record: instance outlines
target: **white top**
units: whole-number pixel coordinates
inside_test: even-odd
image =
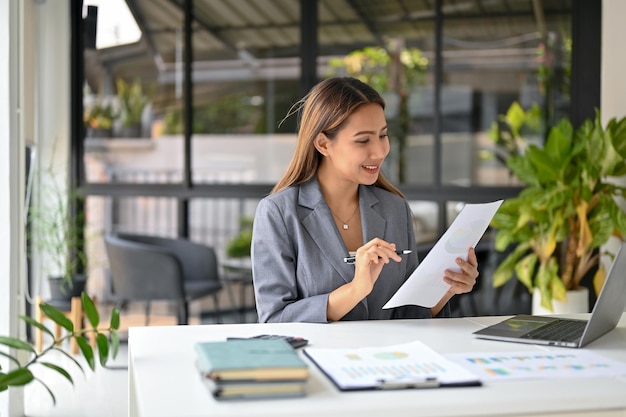
[[[528,350],[568,352],[569,348],[554,348],[475,339],[470,333],[485,326],[501,321],[505,317],[477,317],[461,319],[439,319],[339,322],[328,324],[297,323],[146,327],[134,327],[129,330],[129,415],[157,417],[166,416],[186,417],[199,416],[343,416],[444,416],[545,415],[558,412],[560,417],[576,412],[575,416],[624,416],[626,412],[626,377],[529,380],[486,383],[481,387],[342,392],[313,364],[307,387],[307,396],[303,398],[226,402],[216,402],[201,381],[194,364],[195,357],[194,344],[200,341],[224,340],[227,336],[244,337],[260,334],[283,334],[308,338],[310,346],[329,347],[358,347],[391,345],[419,340],[441,354],[467,352],[508,352]],[[584,348],[626,363],[626,313],[616,329]]]

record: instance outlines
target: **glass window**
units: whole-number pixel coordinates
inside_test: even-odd
[[[96,49],[101,49],[133,43],[137,42],[141,36],[141,32],[125,0],[84,0],[84,7],[96,6],[98,11],[97,16]]]
[[[97,14],[98,40],[106,35],[111,39],[112,33],[101,34],[106,28],[115,27],[117,42],[104,48],[99,45],[96,49],[85,48],[85,83],[83,95],[85,134],[84,158],[86,181],[96,183],[181,183],[183,176],[183,138],[165,134],[163,116],[169,108],[182,109],[182,28],[184,13],[180,7],[166,0],[135,3],[131,20],[138,15],[144,18],[135,20],[143,24],[138,29],[142,36],[134,38],[127,34],[126,16],[130,14],[125,1],[100,1]]]
[[[386,99],[392,147],[384,170],[395,184],[432,186],[435,181],[435,137],[441,138],[441,178],[444,185],[511,185],[511,178],[501,160],[509,151],[495,143],[491,134],[494,122],[516,102],[523,109],[537,108],[540,127],[531,139],[540,142],[547,126],[569,111],[568,93],[571,44],[571,0],[536,2],[513,0],[474,2],[443,1],[443,44],[435,45],[435,8],[423,2],[339,2],[323,0],[318,2],[318,74],[321,79],[336,75],[356,75],[377,88]],[[263,9],[254,3],[197,0],[193,2],[192,41],[192,92],[191,181],[198,184],[272,184],[280,178],[291,158],[295,144],[296,117],[284,118],[290,108],[300,97],[300,2],[265,2]],[[130,11],[124,1],[113,16],[110,11],[117,2],[86,2],[98,6],[98,42],[107,27],[119,27],[107,33],[117,41],[85,52],[85,102],[87,134],[84,159],[87,182],[161,184],[182,184],[184,173],[184,115],[183,111],[184,7],[175,1],[159,0],[135,3]],[[442,85],[435,87],[436,51],[440,46],[443,58]],[[440,108],[435,108],[435,88],[440,92]],[[195,214],[204,203],[192,203]],[[121,25],[129,14],[133,24]]]
[[[195,29],[194,34],[192,157],[191,165],[193,182],[206,184],[225,183],[274,183],[279,179],[290,160],[295,146],[295,125],[290,123],[280,128],[279,124],[291,105],[298,99],[299,87],[300,2],[264,2],[262,8],[255,2],[246,3],[195,1],[194,6]],[[163,120],[169,120],[166,112]]]
[[[502,160],[512,151],[505,146],[495,144],[492,130],[500,115],[506,114],[513,103],[518,103],[524,111],[537,107],[540,123],[534,131],[527,133],[526,139],[542,141],[546,128],[569,112],[569,71],[571,60],[571,1],[557,2],[496,1],[459,3],[455,1],[445,0],[443,4],[444,19],[442,52],[444,69],[441,99],[442,179],[445,184],[464,185],[510,185],[511,178]]]

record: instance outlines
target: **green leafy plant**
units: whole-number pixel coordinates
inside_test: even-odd
[[[495,158],[505,165],[508,157],[521,155],[532,142],[529,137],[536,138],[543,138],[542,110],[536,103],[526,112],[518,102],[513,102],[506,114],[498,116],[498,121],[494,121],[491,126],[489,133],[489,137],[496,146]]]
[[[152,94],[145,91],[139,79],[134,80],[131,84],[121,78],[116,79],[117,94],[122,127],[133,127],[141,124],[141,121],[144,110],[150,101]]]
[[[601,124],[599,112],[593,120],[587,120],[576,130],[567,119],[563,119],[550,130],[544,147],[531,144],[523,152],[507,157],[506,164],[522,183],[527,185],[517,197],[506,200],[494,217],[491,225],[497,230],[495,246],[498,251],[513,249],[495,271],[494,286],[501,286],[515,275],[531,291],[536,287],[540,290],[542,306],[552,311],[552,300],[566,301],[566,290],[576,290],[587,273],[597,266],[594,280],[603,282],[605,273],[600,262],[600,249],[613,235],[623,240],[626,235],[626,214],[615,201],[615,197],[626,197],[626,188],[615,183],[612,179],[626,175],[626,117],[620,120],[612,119],[604,129]]]
[[[41,383],[51,396],[54,404],[56,404],[56,398],[50,387],[38,377],[33,370],[38,365],[51,369],[62,376],[74,386],[74,380],[68,371],[64,368],[46,360],[46,356],[53,351],[59,352],[67,357],[84,373],[84,369],[80,362],[60,347],[65,342],[75,339],[81,353],[92,372],[96,370],[96,354],[101,367],[105,367],[109,359],[117,356],[119,349],[119,338],[117,332],[119,328],[119,310],[114,308],[108,325],[101,327],[99,314],[92,300],[83,292],[81,296],[83,310],[91,327],[75,331],[72,321],[65,316],[63,312],[50,305],[44,303],[40,306],[45,315],[55,323],[67,330],[67,334],[57,339],[52,330],[28,316],[19,316],[27,324],[48,334],[52,339],[49,345],[43,348],[41,352],[37,352],[30,343],[19,338],[0,336],[0,343],[10,348],[27,352],[30,357],[24,362],[20,362],[17,356],[0,351],[0,355],[7,357],[14,364],[13,369],[4,371],[0,365],[0,392],[5,391],[12,387],[24,386],[35,381]],[[95,332],[96,347],[95,351],[84,337]]]
[[[32,257],[34,251],[47,255],[46,262],[46,273],[51,277],[60,278],[65,286],[72,290],[74,279],[85,280],[84,274],[87,267],[87,257],[84,232],[85,216],[83,212],[70,217],[69,208],[72,200],[78,204],[83,203],[83,198],[76,192],[71,190],[67,191],[61,186],[58,176],[58,171],[51,165],[41,167],[36,170],[36,179],[39,192],[37,201],[28,208],[28,237],[32,243],[28,256]]]
[[[216,99],[211,102],[196,106],[193,110],[193,120],[192,133],[198,133],[225,134],[253,131],[255,122],[262,118],[258,108],[249,103],[250,99],[248,94],[242,93],[233,93]],[[183,118],[183,114],[181,108],[169,108],[163,117],[165,134],[182,134],[184,129]]]
[[[331,59],[329,63],[332,70],[332,75],[336,75],[339,69],[345,70],[346,75],[353,76],[370,85],[380,92],[392,91],[400,86],[393,85],[399,83],[404,88],[414,86],[423,82],[428,64],[428,59],[416,48],[400,48],[397,59],[401,69],[397,82],[390,76],[391,68],[394,64],[393,48],[373,47],[365,47],[365,48],[353,51],[344,57]]]
[[[84,119],[85,124],[92,129],[99,129],[108,130],[112,129],[114,121],[117,117],[117,114],[112,104],[103,102],[105,101],[99,96],[94,102],[85,106]]]
[[[250,257],[251,253],[252,231],[253,219],[244,216],[240,221],[240,232],[227,244],[227,255],[232,258]]]

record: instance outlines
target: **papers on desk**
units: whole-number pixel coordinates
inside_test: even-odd
[[[499,200],[491,203],[465,205],[448,229],[441,237],[407,280],[383,307],[385,309],[407,305],[417,305],[430,308],[436,305],[450,287],[443,279],[445,269],[455,270],[460,272],[460,268],[456,264],[455,260],[458,256],[466,260],[469,247],[475,247],[484,233],[503,200]]]
[[[481,384],[478,378],[473,374],[455,363],[448,360],[419,341],[409,343],[381,347],[347,348],[305,348],[304,352],[331,380],[341,391],[377,389],[420,388],[428,388],[454,386],[477,386]]]
[[[541,351],[536,350],[511,352],[479,352],[452,354],[446,355],[448,359],[462,366],[485,381],[500,381],[526,379],[601,377],[626,375],[626,364],[611,359],[590,351],[575,349],[577,350]]]

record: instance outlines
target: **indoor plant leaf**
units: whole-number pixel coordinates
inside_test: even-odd
[[[89,296],[84,292],[81,295],[83,309],[91,325],[94,329],[98,327],[100,321],[99,314],[93,302]]]
[[[54,335],[51,330],[41,323],[28,316],[26,316],[20,315],[19,318],[23,320],[27,323],[35,327],[48,334],[49,336],[54,337]]]
[[[71,355],[69,353],[62,349],[57,347],[53,347],[55,351],[59,352],[65,356],[77,366],[81,372],[85,375],[85,372],[82,365]]]
[[[94,353],[92,348],[89,344],[84,337],[80,336],[75,338],[80,350],[88,364],[91,370],[95,370],[95,366]]]
[[[73,334],[74,328],[72,321],[65,316],[65,314],[56,308],[45,303],[42,303],[40,306],[45,315],[57,324],[61,326],[69,332]]]
[[[32,373],[29,369],[25,368],[19,368],[0,376],[0,386],[22,386],[27,384],[31,382],[34,378]]]
[[[109,343],[107,338],[103,333],[98,333],[96,337],[96,342],[98,349],[99,359],[101,366],[105,366],[107,362],[109,353]]]
[[[56,405],[56,397],[53,392],[49,387],[49,386],[39,379],[37,379],[47,391],[52,399],[53,405]]]
[[[28,343],[16,338],[3,336],[0,336],[0,344],[11,347],[15,349],[28,351],[32,353],[36,354],[35,349]]]
[[[596,207],[592,210],[588,216],[588,223],[591,235],[592,235],[592,240],[589,244],[590,248],[597,248],[608,241],[611,236],[615,233],[616,228],[619,228],[619,219],[623,217],[626,222],[626,214],[620,209],[612,198],[601,199]],[[614,211],[617,218],[611,217]]]
[[[550,286],[551,294],[553,299],[561,302],[565,302],[566,300],[567,289],[561,280],[556,275],[550,282]]]
[[[567,119],[563,119],[550,130],[544,149],[546,154],[554,161],[558,161],[559,167],[563,167],[572,158],[571,149],[574,130],[571,124]]]
[[[493,279],[493,283],[494,287],[498,287],[503,285],[510,280],[513,275],[515,265],[521,257],[525,254],[528,249],[528,244],[521,244],[516,246],[512,253],[510,253],[498,267],[494,273]]]
[[[609,214],[612,220],[616,230],[622,235],[622,240],[626,235],[626,214],[615,202],[612,198],[609,204],[607,202]]]
[[[509,168],[519,179],[519,180],[528,185],[537,185],[539,184],[537,180],[534,167],[527,158],[520,156],[512,156],[506,159],[506,163]]]
[[[119,352],[119,344],[120,346],[119,336],[116,331],[110,334],[111,344],[111,352],[112,358],[116,358]]]
[[[17,358],[16,358],[8,353],[3,351],[4,350],[0,350],[0,356],[3,356],[7,358],[12,361],[15,365],[20,366],[20,363]],[[0,363],[0,370],[2,370],[2,367]]]
[[[530,253],[517,262],[515,266],[515,273],[517,274],[517,278],[531,291],[533,287],[533,278],[538,258],[535,253]]]
[[[527,150],[523,158],[527,158],[530,163],[534,167],[533,171],[539,184],[558,180],[561,176],[561,170],[554,160],[542,149],[532,144]]]
[[[57,365],[53,364],[49,362],[40,362],[40,364],[53,370],[65,377],[73,386],[74,382],[70,374],[64,369]]]
[[[621,156],[622,160],[626,158],[626,117],[618,121],[614,118],[608,122],[607,130],[611,133],[611,142],[616,152]]]
[[[110,323],[110,327],[115,330],[119,330],[120,320],[120,313],[118,308],[114,308],[111,313]]]
[[[509,108],[505,116],[505,120],[510,127],[513,136],[519,136],[522,128],[525,122],[526,116],[525,112],[518,102],[514,102]]]

